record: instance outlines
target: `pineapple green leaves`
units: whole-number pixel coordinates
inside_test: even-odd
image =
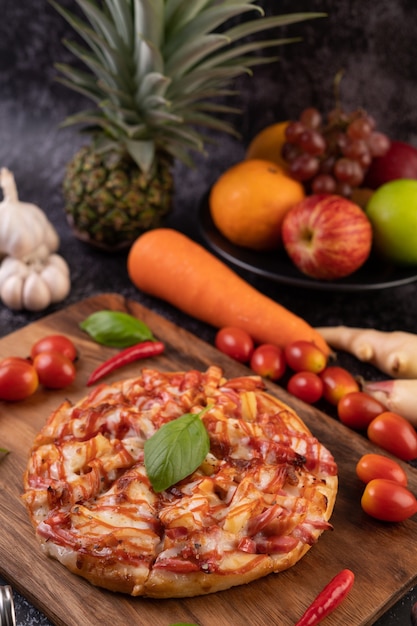
[[[95,109],[82,111],[67,118],[64,124],[80,124],[93,129],[102,150],[117,148],[127,151],[143,172],[148,173],[159,153],[164,153],[191,166],[193,162],[190,151],[203,152],[206,138],[199,128],[236,134],[233,126],[222,118],[222,114],[235,113],[236,109],[224,102],[233,92],[230,88],[237,76],[250,72],[252,66],[273,61],[276,57],[261,56],[260,51],[298,40],[281,38],[257,39],[257,34],[308,19],[325,16],[318,13],[300,13],[267,17],[253,0],[74,0],[85,16],[85,22],[54,0],[49,0],[83,40],[84,45],[66,40],[65,45],[86,67],[85,71],[66,64],[57,64],[61,82],[95,102]],[[236,19],[249,12],[256,13],[255,18]]]

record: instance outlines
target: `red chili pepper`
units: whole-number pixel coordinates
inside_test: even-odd
[[[335,576],[324,588],[317,596],[312,603],[307,609],[295,626],[315,626],[319,623],[335,609],[339,606],[350,590],[354,582],[354,573],[348,569],[344,569]]]
[[[87,386],[90,386],[108,374],[121,367],[137,360],[158,355],[164,351],[164,344],[159,341],[145,341],[127,348],[121,351],[103,363],[94,370],[87,381]]]

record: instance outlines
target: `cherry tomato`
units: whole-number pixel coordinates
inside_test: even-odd
[[[343,396],[337,404],[337,411],[340,421],[347,426],[353,429],[366,430],[371,421],[386,410],[384,406],[377,400],[365,392],[359,391],[353,391]]]
[[[374,443],[391,453],[402,460],[409,461],[417,458],[417,432],[410,422],[401,416],[393,412],[385,411],[369,423],[367,431],[368,438]]]
[[[285,372],[286,368],[286,363],[283,350],[279,347],[271,344],[262,344],[254,350],[250,360],[250,366],[253,371],[259,375],[275,381],[281,378]]]
[[[291,394],[304,401],[311,404],[318,401],[322,397],[323,389],[323,381],[318,375],[313,372],[305,371],[307,372],[297,372],[290,378],[287,385],[287,389]]]
[[[285,348],[285,358],[288,366],[295,371],[308,371],[316,373],[323,371],[327,364],[327,358],[323,351],[311,342],[303,340],[298,340],[286,345]]]
[[[61,389],[71,384],[75,378],[76,370],[73,361],[60,352],[54,352],[41,352],[34,357],[33,366],[35,368],[39,378],[39,382],[46,387],[52,389]]]
[[[383,455],[372,453],[364,454],[356,465],[356,473],[358,477],[362,482],[367,483],[376,478],[382,478],[393,481],[405,487],[407,486],[407,475],[402,467],[395,461]]]
[[[234,327],[224,327],[217,332],[215,339],[215,345],[217,349],[234,359],[243,363],[247,363],[250,359],[254,349],[254,342],[248,333],[242,329]]]
[[[381,478],[377,478],[370,481],[366,486],[361,499],[361,505],[364,511],[369,515],[381,521],[394,522],[400,522],[412,516],[417,513],[417,501],[414,495],[405,487],[393,481]]]
[[[17,401],[22,400],[32,395],[38,387],[39,382],[37,373],[34,367],[28,360],[18,357],[8,357],[0,362],[0,400],[13,401]]]
[[[77,358],[77,351],[72,341],[67,336],[57,334],[55,335],[49,335],[42,338],[33,345],[31,349],[31,358],[33,359],[41,352],[59,352],[63,354],[68,358],[73,361]]]
[[[351,374],[345,369],[339,366],[328,366],[319,374],[323,382],[323,397],[331,404],[336,405],[343,396],[354,391],[359,391],[359,386]]]

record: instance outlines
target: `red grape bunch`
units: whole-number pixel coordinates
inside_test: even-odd
[[[384,155],[390,147],[390,140],[386,135],[376,130],[374,119],[361,109],[348,114],[338,107],[330,112],[325,120],[316,108],[311,107],[303,110],[298,120],[290,121],[285,132],[286,140],[282,149],[282,156],[288,164],[290,176],[306,185],[308,191],[316,194],[333,193],[349,198],[355,188],[361,187],[368,169],[373,159]]]

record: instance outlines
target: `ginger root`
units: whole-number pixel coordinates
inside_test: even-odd
[[[345,351],[353,355],[361,361],[370,363],[386,374],[394,378],[412,379],[417,378],[417,335],[401,331],[384,332],[373,329],[358,328],[343,326],[334,327],[320,327],[316,329],[333,349]]]

